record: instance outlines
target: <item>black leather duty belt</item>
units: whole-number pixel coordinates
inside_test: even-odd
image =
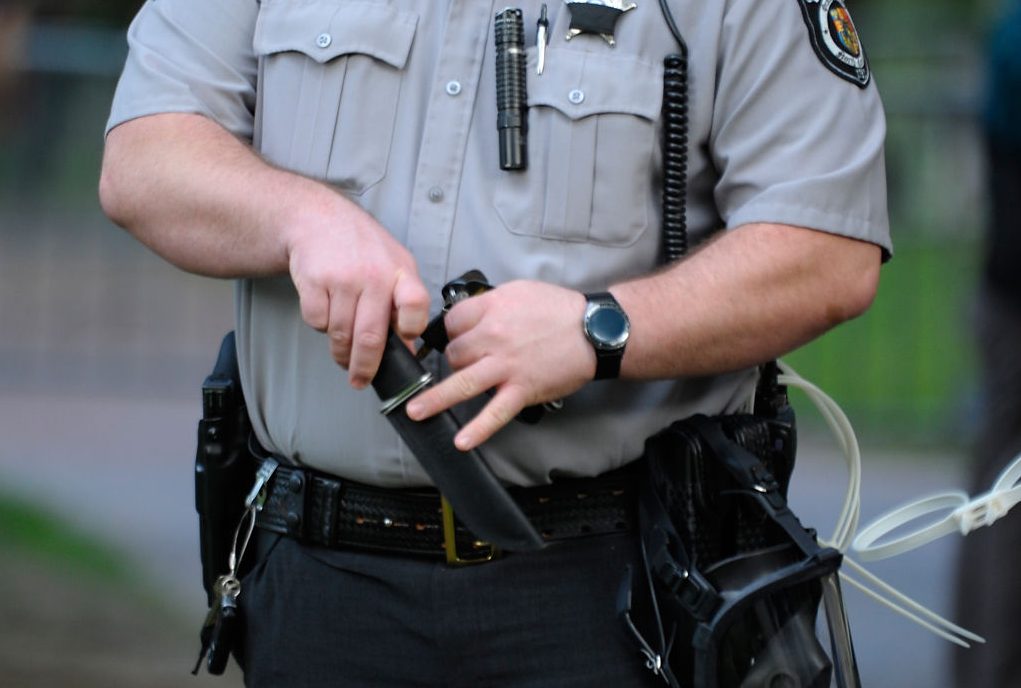
[[[500,555],[496,548],[475,536],[456,519],[448,503],[435,489],[388,489],[365,485],[313,470],[279,465],[266,488],[266,499],[255,520],[258,527],[294,538],[304,543],[335,549],[360,549],[447,560],[451,564],[468,564],[488,561]],[[561,480],[546,486],[509,489],[511,495],[547,543],[571,539],[632,531],[636,523],[637,483],[633,466],[594,478]]]

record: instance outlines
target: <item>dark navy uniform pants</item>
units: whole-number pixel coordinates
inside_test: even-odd
[[[247,626],[240,654],[247,687],[336,686],[340,687],[483,686],[524,688],[599,687],[623,688],[665,685],[644,666],[644,659],[616,613],[617,592],[626,564],[637,565],[636,537],[629,535],[610,535],[555,544],[538,553],[515,554],[484,564],[456,569],[432,560],[304,547],[291,539],[262,536],[263,559],[244,580],[239,603]]]

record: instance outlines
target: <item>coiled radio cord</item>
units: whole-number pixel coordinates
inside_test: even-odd
[[[667,262],[672,262],[684,256],[688,249],[686,210],[687,176],[688,113],[687,80],[687,56],[682,54],[671,54],[664,59],[663,124],[662,156],[663,174],[662,211],[664,256]]]
[[[664,59],[664,83],[662,111],[663,124],[662,157],[663,172],[662,217],[663,254],[667,263],[672,262],[684,256],[688,249],[686,206],[688,161],[687,154],[689,121],[688,112],[688,48],[675,22],[666,0],[660,0],[660,5],[665,20],[679,47],[680,53],[667,55]]]

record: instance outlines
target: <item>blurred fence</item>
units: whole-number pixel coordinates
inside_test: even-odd
[[[94,197],[105,117],[125,49],[122,30],[44,25],[30,29],[19,75],[0,116],[0,392],[29,390],[72,393],[192,394],[224,330],[232,325],[228,284],[186,275],[163,264],[102,218]],[[872,66],[889,113],[888,174],[896,256],[883,273],[879,297],[868,314],[790,356],[788,360],[841,402],[862,434],[891,440],[959,443],[966,433],[975,386],[967,310],[973,287],[983,219],[983,167],[974,115],[979,88],[977,52],[971,43],[942,41],[925,51],[873,52]]]
[[[198,385],[213,360],[220,337],[232,326],[231,285],[182,273],[162,262],[102,216],[96,196],[104,124],[126,49],[123,30],[90,26],[32,25],[25,36],[20,68],[7,89],[0,129],[0,393],[89,395],[198,396]]]

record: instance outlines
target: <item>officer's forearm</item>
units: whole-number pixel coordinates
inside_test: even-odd
[[[301,225],[300,216],[345,202],[338,194],[311,180],[271,167],[222,127],[202,116],[174,113],[138,118],[115,127],[107,137],[100,186],[100,201],[108,216],[165,259],[185,270],[215,277],[234,277],[284,273],[288,270],[287,230]]]
[[[616,285],[610,288],[631,317],[632,332],[622,364],[622,377],[655,378],[712,374],[756,364],[784,354],[867,309],[875,296],[881,259],[879,248],[872,244],[817,231],[780,225],[748,225],[725,233],[678,264],[648,277]]]

